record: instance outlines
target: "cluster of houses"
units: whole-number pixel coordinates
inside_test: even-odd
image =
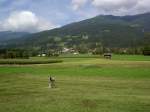
[[[61,54],[68,54],[72,53],[70,54],[78,55],[79,53],[79,52],[72,48],[62,48],[64,49],[60,52],[59,52],[52,53],[54,54],[50,56],[58,56]],[[111,53],[105,53],[103,54],[104,58],[111,59],[112,55]],[[38,55],[40,57],[44,57],[48,56],[46,53],[42,53]],[[56,55],[56,54],[57,54],[58,55]]]
[[[78,52],[72,48],[63,48],[62,53],[68,54],[66,53],[71,53],[77,55],[75,54],[79,54],[79,52]]]
[[[53,51],[52,56],[57,56],[61,54],[71,54],[69,53],[76,55],[80,53],[78,52],[72,48],[63,48],[63,50],[61,51],[54,52]],[[46,53],[41,53],[37,55],[39,56],[37,57],[45,57],[49,55]]]

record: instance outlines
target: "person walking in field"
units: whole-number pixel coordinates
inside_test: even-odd
[[[54,88],[55,86],[55,79],[54,78],[50,76],[49,79],[49,88]]]

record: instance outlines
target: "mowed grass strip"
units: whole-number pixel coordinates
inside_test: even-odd
[[[120,60],[124,61],[122,60],[127,61],[127,60],[130,61],[150,61],[150,56],[136,55],[113,55],[112,58],[114,60]]]
[[[80,76],[87,76],[85,75],[94,76],[101,76],[112,77],[131,78],[150,78],[150,61],[129,61],[111,60],[95,58],[90,58],[92,59],[86,58],[80,59],[79,57],[78,59],[72,58],[66,58],[61,60],[63,60],[63,62],[61,63],[41,65],[30,65],[26,66],[20,65],[12,66],[6,65],[8,66],[1,66],[0,69],[0,73],[3,74],[27,74],[42,75],[46,75],[50,74],[59,75]]]
[[[126,79],[126,80],[118,78],[113,78],[94,76],[55,76],[56,80],[56,88],[52,89],[48,88],[48,76],[40,75],[36,76],[31,74],[10,75],[1,75],[0,82],[0,112],[7,112],[11,111],[20,112],[20,111],[25,112],[29,111],[32,112],[50,112],[48,111],[57,112],[71,112],[69,111],[76,112],[105,112],[103,111],[110,112],[149,112],[150,110],[149,105],[150,107],[150,95],[149,97],[150,89],[150,80],[136,79],[137,80],[130,79]]]
[[[144,68],[136,67],[132,68],[124,67],[113,67],[91,66],[91,68],[88,66],[66,67],[59,68],[53,67],[52,68],[47,66],[43,67],[39,66],[32,67],[34,66],[25,66],[27,67],[20,66],[16,66],[14,67],[0,67],[0,74],[25,74],[42,75],[51,75],[58,76],[56,75],[69,76],[97,76],[112,77],[129,78],[150,78],[150,69],[148,68]]]

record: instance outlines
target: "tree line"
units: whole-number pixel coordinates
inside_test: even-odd
[[[11,58],[9,59],[18,58],[28,59],[29,58],[29,54],[27,50],[21,49],[0,49],[0,58],[6,59]]]
[[[106,45],[100,40],[97,39],[97,41],[89,41],[88,35],[72,36],[67,36],[64,38],[58,37],[50,38],[50,41],[45,44],[38,45],[34,47],[28,48],[30,49],[24,48],[20,48],[22,49],[16,48],[14,48],[0,49],[0,58],[5,58],[3,59],[12,58],[28,58],[31,56],[37,56],[42,54],[46,54],[46,56],[58,56],[63,53],[63,49],[66,48],[70,49],[70,53],[78,52],[78,53],[82,54],[91,53],[94,55],[101,55],[101,54],[109,52],[117,54],[139,54],[150,55],[150,33],[146,33],[144,36],[144,38],[135,45],[128,47],[110,47]]]

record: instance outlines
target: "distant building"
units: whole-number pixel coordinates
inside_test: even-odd
[[[44,52],[43,54],[39,54],[38,57],[45,57],[46,55]]]
[[[62,53],[76,53],[74,49],[72,48],[63,48]]]
[[[63,48],[62,53],[67,53],[71,50],[70,49],[66,48]]]
[[[80,54],[77,52],[72,53],[75,55]]]
[[[44,57],[47,55],[43,53],[41,56]]]

